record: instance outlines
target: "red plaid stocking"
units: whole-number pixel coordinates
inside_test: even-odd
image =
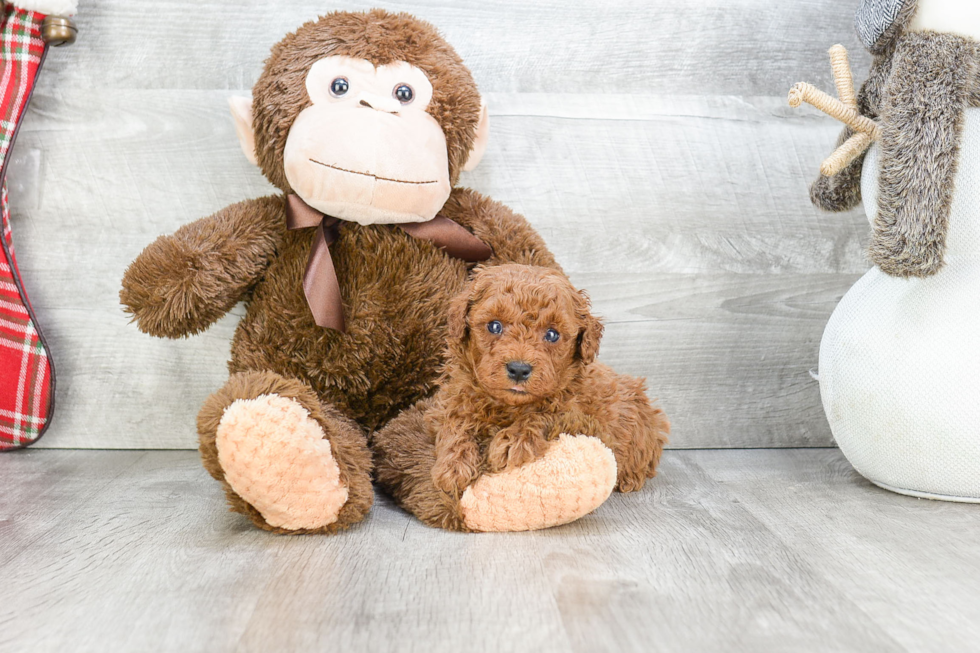
[[[0,261],[0,451],[23,447],[35,442],[43,433],[49,424],[54,404],[54,372],[44,339],[38,327],[17,266],[11,234],[6,185],[4,181],[0,198],[2,225]],[[44,15],[7,5],[0,7],[0,76],[0,180],[4,180],[11,147],[31,93],[46,50],[41,34],[41,25]]]

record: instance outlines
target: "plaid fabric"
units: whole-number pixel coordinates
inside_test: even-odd
[[[14,254],[6,186],[4,182],[0,196],[0,213],[2,217],[0,248],[0,450],[23,447],[37,440],[48,424],[53,406],[53,372],[45,344],[35,322],[21,279]],[[41,37],[41,23],[43,15],[5,5],[0,32],[0,143],[0,179],[5,179],[7,159],[21,118],[25,109],[45,52],[45,45]]]

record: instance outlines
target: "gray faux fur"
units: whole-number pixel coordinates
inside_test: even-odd
[[[860,155],[836,175],[832,176],[821,175],[810,185],[810,199],[815,206],[825,211],[838,212],[850,210],[861,203],[861,176],[866,152]],[[839,147],[855,133],[849,128],[844,128],[835,145],[835,149]]]
[[[942,265],[964,114],[977,83],[978,71],[978,43],[968,38],[933,32],[909,32],[899,38],[892,60],[892,69],[881,99],[880,122],[882,129],[878,209],[870,251],[871,260],[889,275],[904,277],[933,275]]]
[[[826,211],[837,212],[849,210],[861,203],[861,177],[865,154],[862,154],[837,175],[830,177],[821,174],[810,187],[810,197],[813,204]],[[869,77],[861,87],[858,93],[858,108],[862,114],[873,119],[877,119],[885,84],[891,69],[891,50],[887,54],[874,57]],[[846,126],[842,131],[835,147],[842,145],[854,132]]]
[[[869,253],[871,260],[889,275],[905,277],[934,275],[942,266],[965,107],[980,106],[980,44],[969,38],[937,32],[902,32],[917,10],[918,0],[910,0],[870,49],[875,54],[870,75],[858,94],[860,113],[878,121],[882,128],[879,203]],[[846,211],[861,203],[860,186],[864,155],[833,177],[820,176],[812,185],[809,194],[814,205],[828,211]],[[838,140],[838,145],[853,134],[846,127]]]

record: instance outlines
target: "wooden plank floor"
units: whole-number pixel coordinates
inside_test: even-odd
[[[0,456],[0,651],[292,651],[296,650],[399,651],[935,651],[976,650],[980,634],[980,507],[904,498],[876,488],[857,476],[836,449],[804,450],[668,451],[659,478],[640,494],[614,497],[595,513],[575,524],[534,534],[455,535],[426,528],[382,498],[366,522],[341,536],[278,537],[254,530],[242,518],[224,511],[221,493],[190,451],[32,451]]]

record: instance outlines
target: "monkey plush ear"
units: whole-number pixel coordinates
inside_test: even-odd
[[[252,124],[252,99],[239,96],[233,96],[228,99],[235,126],[236,132],[245,156],[253,165],[257,165],[257,159],[255,149],[255,139]]]
[[[481,97],[481,104],[480,117],[475,136],[473,145],[463,166],[463,171],[469,171],[476,168],[485,153],[489,138],[489,117],[487,103]]]
[[[447,330],[449,349],[454,355],[461,357],[464,350],[468,332],[467,318],[470,306],[470,293],[468,288],[452,300],[448,311]]]

